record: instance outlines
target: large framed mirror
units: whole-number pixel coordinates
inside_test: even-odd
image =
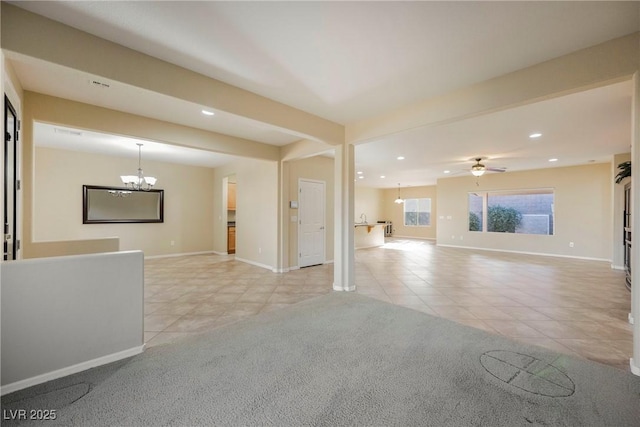
[[[159,223],[164,222],[164,190],[156,189],[145,191],[138,191],[125,188],[111,187],[88,185],[83,185],[83,224],[112,223]]]

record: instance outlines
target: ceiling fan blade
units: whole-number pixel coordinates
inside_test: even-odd
[[[486,167],[485,170],[487,171],[494,172],[498,172],[503,173],[501,172],[506,172],[506,168],[504,167]]]
[[[456,170],[452,171],[447,174],[446,173],[446,177],[454,176],[466,173],[468,173],[468,170],[466,169],[462,169],[464,170]]]

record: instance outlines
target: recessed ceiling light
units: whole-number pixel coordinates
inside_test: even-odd
[[[215,113],[211,111],[205,110],[203,108],[202,113],[203,114],[208,116],[212,116],[216,114]]]
[[[548,162],[555,162],[559,160],[556,158],[552,158],[548,160],[550,161]]]
[[[543,135],[540,133],[533,133],[529,135],[529,138],[534,139],[541,137]]]
[[[398,155],[397,160],[403,160],[406,158],[403,156],[399,156]]]
[[[380,178],[383,179],[385,178],[385,175],[381,175]]]
[[[357,171],[358,176],[359,175],[362,175],[364,173],[361,171]]]
[[[365,176],[361,175],[357,178],[362,179],[364,179],[364,177]]]
[[[445,170],[444,172],[443,170],[443,173],[448,174],[451,172],[449,170]]]

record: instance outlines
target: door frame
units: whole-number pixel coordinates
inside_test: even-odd
[[[323,226],[322,231],[323,247],[322,264],[326,263],[327,242],[326,235],[326,227],[327,223],[326,210],[326,181],[303,178],[298,178],[298,186],[297,190],[298,200],[298,221],[296,221],[297,225],[297,252],[301,254],[300,250],[302,246],[301,242],[302,238],[301,227],[300,211],[302,208],[302,203],[300,203],[300,196],[302,188],[302,183],[306,182],[318,184],[322,184],[323,188],[322,213],[323,211]],[[297,258],[297,264],[298,268],[303,268],[308,266],[301,266],[301,258],[300,254]],[[316,265],[315,263],[310,265]]]
[[[20,146],[19,142],[20,120],[17,110],[14,106],[6,93],[4,93],[4,117],[3,128],[5,135],[3,147],[3,202],[3,261],[19,259],[20,244],[19,227],[19,219],[18,215],[19,211],[20,183]],[[6,135],[9,131],[6,126],[10,113],[14,118],[14,126],[12,130],[12,142],[6,141]],[[6,241],[6,233],[12,236],[11,242],[13,258],[9,259],[6,258],[8,251],[8,245]],[[13,143],[12,152],[12,158],[7,157],[8,145]],[[7,196],[11,191],[13,194],[11,207],[7,203]],[[7,224],[7,217],[11,210],[12,217],[12,224]],[[11,169],[14,176],[8,176]],[[8,164],[12,168],[7,168]]]

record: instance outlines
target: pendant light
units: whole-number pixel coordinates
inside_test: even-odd
[[[398,183],[398,196],[394,203],[399,204],[405,203],[404,202],[404,201],[400,196],[400,183]]]

